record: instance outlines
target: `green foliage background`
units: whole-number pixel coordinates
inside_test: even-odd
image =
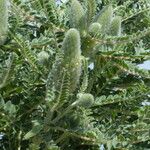
[[[59,5],[53,0],[10,0],[0,0],[0,19],[3,20],[0,24],[0,133],[2,138],[0,140],[0,149],[5,150],[85,150],[99,150],[102,145],[109,150],[148,150],[150,146],[150,105],[145,105],[145,103],[150,102],[150,72],[137,67],[137,64],[150,59],[150,4],[149,0],[82,0],[69,0]]]

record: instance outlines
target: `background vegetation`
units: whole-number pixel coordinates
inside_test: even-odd
[[[140,68],[136,65],[150,59],[150,0],[69,0],[58,5],[55,0],[10,0],[0,0],[0,17],[2,21],[0,23],[0,135],[0,149],[5,150],[85,150],[101,150],[103,146],[107,150],[148,150],[150,147],[150,105],[148,105],[150,101],[150,72]]]

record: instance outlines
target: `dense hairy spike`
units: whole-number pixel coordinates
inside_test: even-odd
[[[101,29],[102,26],[98,23],[97,22],[92,24],[91,24],[89,28],[90,35],[95,36],[93,37],[98,37],[100,35]]]
[[[79,32],[75,29],[71,28],[73,29],[71,29],[66,33],[63,43],[62,48],[64,52],[65,58],[65,60],[70,61],[75,58],[76,58],[80,57],[81,53],[80,44],[80,37]]]
[[[113,17],[115,18],[113,19],[109,30],[109,34],[113,36],[120,36],[121,34],[121,17],[119,16],[115,16],[117,17]]]
[[[79,81],[80,76],[81,72],[81,56],[80,41],[80,37],[79,32],[75,29],[70,29],[67,33],[64,39],[63,43],[62,48],[64,52],[64,62],[65,66],[67,69],[70,75],[71,87],[72,91],[74,91]]]
[[[85,21],[84,23],[85,18],[85,14],[84,10],[82,6],[79,2],[78,0],[72,0],[70,14],[69,18],[70,16],[69,20],[70,18],[70,23],[71,27],[80,29],[83,28],[84,28],[85,24],[84,25]]]
[[[49,75],[48,74],[47,85],[47,93],[50,93],[48,97],[51,99],[50,97],[56,98],[61,97],[58,99],[62,100],[64,100],[68,97],[69,93],[75,90],[77,85],[78,84],[81,72],[81,61],[80,56],[81,58],[80,41],[80,37],[79,32],[75,29],[70,29],[66,34],[62,44],[62,49],[64,54],[61,54],[56,56],[56,60]],[[52,90],[60,93],[58,97],[58,94],[54,96],[52,95],[51,97],[51,92]]]
[[[102,34],[105,34],[109,28],[113,17],[113,10],[112,6],[105,6],[107,7],[103,8],[103,10],[102,10],[97,18],[97,22],[101,24],[102,26],[101,30]]]
[[[0,0],[0,44],[1,46],[4,42],[5,41],[8,29],[8,0]]]

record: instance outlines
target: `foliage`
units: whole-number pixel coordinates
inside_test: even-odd
[[[124,1],[118,0],[94,0],[84,1],[72,0],[57,5],[54,0],[30,0],[26,1],[18,0],[12,0],[9,8],[0,9],[1,12],[0,16],[3,20],[0,24],[0,35],[3,34],[3,28],[9,26],[4,32],[9,35],[1,43],[0,50],[0,132],[2,137],[0,140],[0,149],[9,150],[58,150],[63,149],[72,150],[81,149],[98,150],[103,146],[109,150],[129,149],[134,150],[150,149],[150,137],[149,133],[150,125],[150,106],[144,104],[150,101],[150,72],[137,67],[137,64],[150,58],[148,51],[150,47],[149,43],[150,31],[150,9],[148,0],[128,0]],[[2,0],[0,4],[0,8],[2,7],[2,2],[7,2],[7,0]],[[7,12],[11,12],[8,19]]]

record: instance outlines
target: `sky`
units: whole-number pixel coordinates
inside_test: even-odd
[[[139,64],[138,66],[142,69],[150,70],[150,60],[145,61],[143,64]]]

